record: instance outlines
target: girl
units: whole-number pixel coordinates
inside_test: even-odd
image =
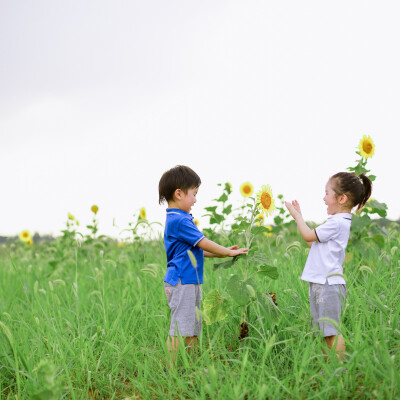
[[[371,196],[372,184],[369,178],[363,174],[359,176],[353,173],[345,172],[340,172],[330,177],[326,185],[324,201],[327,206],[328,219],[325,223],[312,230],[306,224],[302,216],[299,203],[295,201],[284,203],[297,224],[303,238],[311,248],[302,274],[301,279],[309,283],[310,308],[312,317],[312,326],[318,328],[321,332],[327,345],[331,349],[335,344],[335,350],[343,361],[344,357],[345,343],[342,335],[337,330],[333,324],[325,321],[318,321],[322,318],[328,318],[339,323],[341,310],[346,297],[346,288],[342,266],[349,237],[351,222],[351,210],[356,206],[359,211]]]

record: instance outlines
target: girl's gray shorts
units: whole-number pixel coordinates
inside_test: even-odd
[[[186,336],[190,337],[195,336],[199,336],[201,331],[202,321],[200,312],[202,296],[202,289],[201,284],[182,284],[180,280],[175,287],[165,282],[164,283],[164,288],[165,292],[171,312],[171,320],[169,332],[170,336]]]
[[[338,327],[340,324],[340,318],[341,312],[346,296],[346,284],[337,284],[329,285],[327,280],[325,284],[311,283],[309,285],[309,294],[311,315],[312,317],[311,328],[319,330],[323,337],[338,335],[338,330],[332,323],[325,321],[318,321],[322,318],[328,318],[336,322]]]

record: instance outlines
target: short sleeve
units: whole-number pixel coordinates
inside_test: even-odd
[[[330,240],[336,236],[338,234],[339,230],[339,223],[334,218],[330,218],[323,224],[314,229],[319,242],[326,242]]]
[[[178,239],[187,243],[191,245],[191,246],[195,246],[205,237],[202,232],[200,232],[193,220],[187,218],[183,218],[179,224]]]

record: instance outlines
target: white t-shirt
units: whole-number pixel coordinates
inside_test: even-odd
[[[345,257],[345,250],[349,239],[351,223],[351,213],[339,213],[329,216],[325,223],[317,227],[315,231],[318,241],[313,242],[302,274],[301,279],[308,282],[324,284],[327,279],[329,285],[346,283],[344,279],[341,275],[343,274],[343,269],[342,265]]]

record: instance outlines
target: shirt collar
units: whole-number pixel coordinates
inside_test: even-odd
[[[350,213],[337,213],[333,215],[328,216],[330,217],[328,218],[339,218],[350,219],[351,221],[352,217],[352,214]]]
[[[166,211],[167,215],[170,214],[179,214],[189,216],[192,218],[193,218],[192,214],[190,214],[183,210],[175,208],[167,208]]]

